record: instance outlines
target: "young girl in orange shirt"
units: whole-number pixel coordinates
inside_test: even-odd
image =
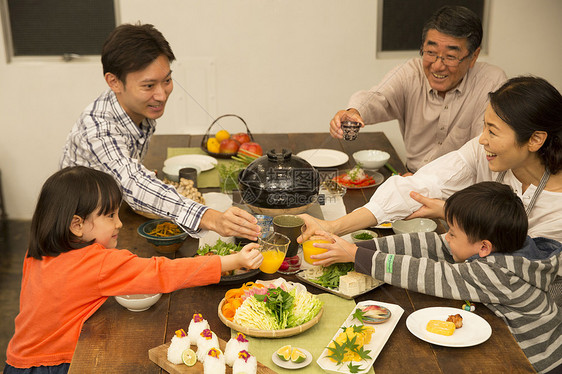
[[[178,289],[218,283],[222,272],[244,267],[254,269],[258,267],[263,259],[256,243],[248,244],[239,253],[226,256],[203,256],[191,258],[170,259],[163,257],[140,258],[128,251],[115,249],[119,231],[122,226],[118,213],[122,198],[121,191],[112,176],[96,170],[78,166],[63,169],[51,176],[43,186],[32,221],[29,248],[24,262],[20,298],[20,312],[15,320],[15,333],[8,346],[5,373],[67,373],[83,323],[102,305],[109,296],[132,294],[168,293]]]

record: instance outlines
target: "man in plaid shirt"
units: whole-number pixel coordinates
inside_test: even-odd
[[[153,172],[146,169],[141,163],[146,154],[150,139],[155,130],[156,120],[164,114],[165,104],[173,89],[170,65],[175,57],[168,43],[161,33],[150,24],[138,25],[125,24],[118,27],[110,34],[103,47],[102,58],[105,79],[110,89],[105,92],[84,110],[68,136],[60,164],[61,168],[69,166],[81,165],[97,169],[111,174],[122,188],[124,199],[133,209],[151,213],[171,219],[181,226],[191,235],[197,237],[203,234],[202,230],[212,230],[223,236],[237,236],[256,241],[260,231],[256,218],[242,209],[232,207],[224,212],[216,211],[180,195],[173,186],[162,183]]]

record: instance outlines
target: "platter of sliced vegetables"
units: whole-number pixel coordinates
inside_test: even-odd
[[[346,299],[352,299],[368,292],[383,284],[383,282],[366,275],[355,272],[353,263],[336,263],[326,267],[320,266],[313,266],[305,269],[296,274],[297,278],[302,281],[325,291]]]
[[[309,293],[304,285],[298,283],[288,282],[281,277],[273,281],[263,281],[259,280],[255,283],[249,282],[238,288],[228,290],[218,306],[218,316],[225,325],[235,330],[254,337],[279,338],[298,335],[318,323],[323,314],[323,303],[313,294]]]

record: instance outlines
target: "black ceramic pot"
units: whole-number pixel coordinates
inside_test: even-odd
[[[265,155],[255,160],[239,174],[239,188],[244,202],[254,211],[261,214],[275,215],[288,213],[293,214],[304,212],[311,204],[315,202],[318,196],[320,178],[318,171],[305,160],[297,156],[292,155],[291,151],[284,149],[278,154],[274,148]]]

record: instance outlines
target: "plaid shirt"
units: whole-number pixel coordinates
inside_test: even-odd
[[[145,118],[138,127],[121,107],[114,93],[110,89],[101,95],[89,106],[83,112],[68,136],[59,167],[82,165],[111,174],[121,187],[125,200],[133,209],[153,213],[159,216],[170,218],[185,229],[191,236],[199,236],[204,233],[199,230],[200,218],[208,208],[180,195],[174,187],[162,183],[153,172],[146,169],[141,163],[147,152],[150,139],[155,130],[156,121]]]

